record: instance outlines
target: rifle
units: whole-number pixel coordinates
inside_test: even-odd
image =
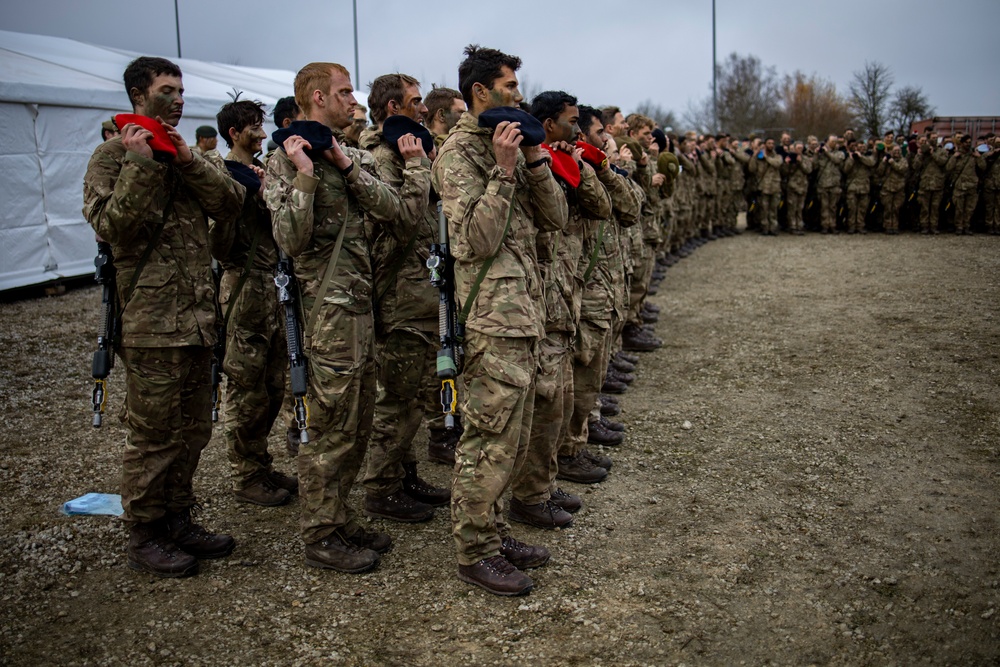
[[[284,252],[279,249],[279,260],[276,268],[274,280],[277,290],[279,304],[283,304],[285,311],[285,327],[290,369],[290,385],[294,400],[294,412],[301,443],[306,445],[309,441],[307,430],[308,420],[308,411],[305,401],[308,385],[308,372],[307,359],[303,350],[303,334],[296,303],[298,290],[293,272],[291,260]]]
[[[213,347],[213,353],[210,372],[212,387],[211,405],[212,403],[211,418],[213,423],[218,422],[220,412],[221,398],[220,388],[226,344],[226,325],[216,300],[216,325],[217,341]],[[223,270],[218,261],[212,259],[212,271],[217,295],[220,294],[220,287]]]
[[[98,253],[95,258],[95,281],[102,286],[102,296],[97,344],[97,348],[93,356],[92,373],[95,383],[93,394],[93,426],[97,428],[101,427],[106,399],[106,381],[114,364],[114,349],[117,345],[118,329],[118,310],[115,268],[111,245],[104,241],[98,241]]]
[[[430,283],[439,290],[439,338],[441,346],[437,355],[437,377],[441,379],[441,403],[445,418],[445,427],[449,433],[457,427],[456,415],[457,395],[455,381],[461,367],[463,354],[464,326],[459,320],[459,315],[454,292],[454,259],[450,256],[447,221],[440,200],[438,204],[439,230],[439,242],[431,245],[429,259],[425,262],[430,274]]]

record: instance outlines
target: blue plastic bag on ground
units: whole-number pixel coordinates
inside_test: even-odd
[[[82,496],[66,502],[62,506],[62,512],[67,515],[103,515],[120,516],[123,512],[121,496],[117,494],[89,493]]]

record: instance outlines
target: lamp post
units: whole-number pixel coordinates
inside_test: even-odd
[[[355,71],[355,86],[361,86],[361,81],[359,67],[358,29],[357,25],[357,0],[353,0],[352,4],[353,6],[353,19],[354,41]]]
[[[176,41],[177,45],[177,56],[179,59],[182,58],[181,49],[181,43],[179,21],[179,17],[178,0],[174,0],[175,18]]]
[[[716,72],[717,68],[716,47],[716,19],[715,0],[712,0],[712,28],[713,38],[712,42],[713,46],[712,51],[713,58],[712,69],[713,91],[713,129],[716,134],[719,132],[718,121],[717,86],[717,79]]]

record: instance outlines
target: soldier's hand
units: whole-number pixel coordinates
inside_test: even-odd
[[[398,141],[397,144],[401,155],[404,160],[414,157],[427,157],[422,144],[412,133],[403,135]]]
[[[523,138],[517,122],[512,123],[505,121],[498,124],[493,136],[493,144],[497,165],[507,177],[513,177],[517,161],[517,154]]]
[[[550,144],[551,148],[570,154],[571,154],[576,150],[574,145],[567,142],[561,141],[557,141]]]
[[[664,183],[666,178],[664,174],[660,173],[657,173],[652,176],[651,182],[654,187],[660,187]]]
[[[631,150],[626,146],[622,146],[619,151],[619,155],[620,161],[624,162],[632,160],[633,156]]]
[[[174,126],[170,125],[157,116],[156,120],[161,123],[171,141],[177,150],[177,154],[173,162],[178,165],[188,164],[194,159],[190,149],[181,135]]]
[[[258,196],[263,198],[263,193],[266,188],[266,172],[261,168],[255,165],[250,165],[250,169],[256,174],[260,181],[261,185],[258,191]]]
[[[152,133],[138,125],[130,123],[124,126],[121,131],[122,142],[126,149],[148,158],[152,159],[153,153],[151,148],[148,142],[153,138]]]
[[[312,177],[314,170],[314,166],[310,157],[306,155],[305,150],[313,148],[307,140],[300,136],[296,135],[292,135],[283,142],[283,147],[289,159],[293,164],[298,172]]]
[[[344,153],[335,135],[332,139],[332,147],[323,153],[339,170],[343,171],[349,169],[353,163],[351,159]]]

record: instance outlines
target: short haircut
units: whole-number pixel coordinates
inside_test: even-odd
[[[262,123],[266,114],[263,103],[255,100],[235,100],[222,106],[217,115],[218,130],[229,147],[233,147],[233,142],[228,130],[235,129],[238,133],[249,126]]]
[[[454,99],[462,99],[462,94],[458,91],[450,88],[442,87],[434,87],[425,97],[423,101],[428,110],[427,116],[428,121],[434,117],[439,110],[450,111]]]
[[[540,93],[531,101],[529,113],[543,123],[547,119],[555,119],[569,106],[575,106],[577,103],[577,98],[562,91],[545,91]]]
[[[275,105],[273,112],[273,121],[278,128],[282,128],[285,120],[294,121],[300,112],[300,108],[296,102],[294,96],[288,96],[279,99]]]
[[[147,92],[156,76],[167,75],[181,77],[182,73],[178,66],[165,58],[141,56],[132,61],[126,68],[123,74],[125,89],[135,108],[135,101],[131,99],[131,92],[134,87],[143,92]]]
[[[584,134],[588,134],[595,121],[601,124],[602,128],[604,124],[600,111],[592,107],[584,105],[578,105],[579,117],[578,124],[581,130]]]
[[[302,112],[308,114],[312,107],[312,93],[316,90],[329,91],[330,81],[332,77],[332,72],[336,71],[350,78],[348,70],[340,64],[325,62],[314,62],[306,65],[297,73],[294,82],[295,100]]]
[[[374,123],[378,124],[384,121],[388,115],[386,107],[390,101],[394,101],[401,106],[405,95],[405,89],[409,86],[419,86],[420,84],[418,80],[408,75],[399,73],[393,73],[380,76],[370,83],[368,101],[371,117]]]
[[[602,120],[605,125],[613,124],[616,114],[621,113],[621,109],[616,106],[606,106],[601,108]]]
[[[486,48],[473,44],[465,48],[464,53],[466,57],[458,67],[459,90],[466,104],[471,108],[473,99],[472,94],[472,89],[476,82],[491,90],[495,80],[502,75],[502,67],[506,66],[516,72],[522,65],[520,57],[508,55],[496,49]]]
[[[632,113],[626,119],[629,132],[639,132],[642,128],[647,127],[651,129],[655,129],[655,122],[650,118],[644,115],[636,113]]]

